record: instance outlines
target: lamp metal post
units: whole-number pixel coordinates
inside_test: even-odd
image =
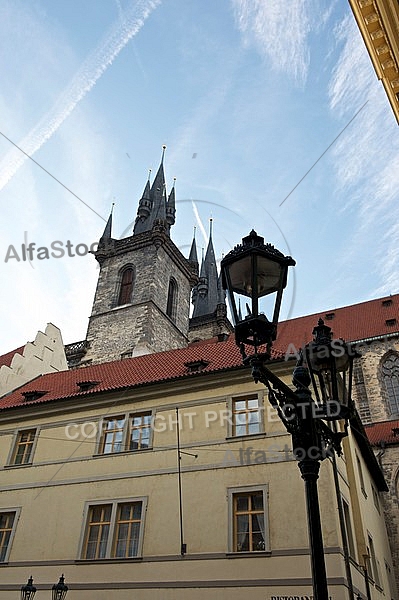
[[[317,483],[321,461],[335,452],[341,455],[341,439],[347,435],[348,420],[352,412],[351,390],[354,357],[358,356],[353,347],[341,340],[333,340],[331,329],[320,319],[313,331],[314,340],[304,347],[293,373],[294,391],[275,375],[266,365],[270,362],[272,345],[277,336],[277,328],[283,291],[287,283],[288,268],[295,265],[295,261],[289,256],[284,255],[252,230],[236,247],[223,258],[221,265],[223,287],[227,292],[235,328],[235,338],[245,364],[251,367],[255,382],[262,382],[269,390],[269,400],[276,410],[286,429],[292,436],[293,452],[298,464],[305,486],[314,600],[328,600],[328,594]],[[261,298],[275,293],[275,299],[270,320],[260,309],[259,302]],[[327,422],[342,420],[342,431],[333,431]],[[242,298],[246,303],[247,315],[242,319],[240,302]],[[314,390],[315,401],[309,388],[311,383]]]

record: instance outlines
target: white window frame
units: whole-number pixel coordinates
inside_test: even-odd
[[[367,532],[367,540],[368,556],[369,556],[368,560],[369,568],[371,571],[371,576],[369,572],[369,575],[373,580],[377,587],[381,587],[381,577],[379,565],[379,562],[376,555],[373,537],[368,530]]]
[[[153,425],[154,419],[154,410],[150,409],[146,410],[140,410],[117,413],[114,415],[107,415],[102,418],[99,424],[96,445],[95,454],[99,456],[113,456],[124,453],[134,453],[151,450],[153,447],[153,441],[154,429]],[[131,427],[131,420],[136,416],[144,415],[145,414],[151,415],[150,435],[148,448],[142,448],[130,450],[128,447],[128,436],[130,435]],[[123,435],[122,440],[122,450],[108,453],[104,453],[102,450],[102,442],[104,433],[106,432],[105,427],[106,421],[119,417],[124,419]]]
[[[357,452],[355,452],[357,471],[358,469],[358,474],[359,478],[360,488],[365,498],[367,499],[367,493],[365,487],[365,483],[363,471],[363,467],[361,461],[361,460]]]
[[[0,514],[11,513],[15,514],[14,520],[5,556],[3,561],[0,561],[0,565],[8,562],[15,534],[21,511],[21,507],[10,507],[5,508],[0,508]]]
[[[341,495],[344,517],[345,532],[346,532],[348,550],[350,558],[356,560],[356,547],[355,533],[352,524],[351,506],[350,504],[343,495]]]
[[[148,500],[148,496],[138,496],[140,497],[111,499],[106,499],[90,501],[86,501],[83,514],[83,524],[79,544],[77,559],[83,561],[87,561],[96,562],[104,560],[114,560],[121,561],[142,558],[144,535],[145,522]],[[118,506],[124,504],[134,503],[135,502],[142,502],[141,522],[137,554],[133,557],[114,557],[111,555],[114,540]],[[111,514],[110,525],[106,548],[105,557],[101,558],[86,558],[83,556],[85,549],[86,534],[88,527],[88,519],[91,507],[100,505],[111,505]]]
[[[35,453],[39,435],[40,427],[34,426],[30,427],[25,427],[15,430],[6,463],[5,467],[21,468],[31,466],[33,463],[33,458]],[[13,460],[16,454],[16,447],[19,436],[26,431],[32,431],[35,430],[35,434],[33,442],[31,449],[30,458],[28,462],[19,464],[14,463]]]
[[[264,403],[264,393],[261,391],[254,391],[256,392],[251,392],[234,395],[228,398],[227,405],[228,413],[230,417],[227,421],[227,438],[240,439],[256,436],[265,433]],[[234,432],[234,406],[236,401],[247,399],[255,399],[256,396],[258,403],[258,410],[260,414],[260,418],[259,431],[254,433],[248,433],[241,435],[236,435]]]
[[[227,489],[228,510],[228,552],[237,556],[248,555],[255,556],[265,552],[270,552],[270,535],[268,511],[269,497],[269,487],[267,483],[256,485],[235,487]],[[265,533],[264,531],[265,550],[260,550],[239,552],[234,549],[234,496],[241,493],[242,494],[250,493],[253,492],[263,492],[263,508]]]
[[[380,504],[379,492],[378,491],[374,484],[373,483],[371,484],[373,499],[374,505],[379,514],[381,513]]]

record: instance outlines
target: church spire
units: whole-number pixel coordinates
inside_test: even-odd
[[[116,204],[113,202],[111,207],[111,211],[109,216],[103,233],[101,237],[100,236],[100,241],[103,240],[110,239],[112,236],[112,220],[114,204]]]
[[[166,215],[166,188],[164,170],[163,163],[165,152],[166,147],[164,144],[161,160],[161,162],[156,175],[150,191],[150,196],[152,200],[152,213],[151,215],[152,219],[152,223],[156,219],[165,219]]]
[[[112,220],[114,203],[112,203],[111,211],[104,230],[99,240],[96,252],[94,253],[96,258],[100,265],[104,262],[109,250],[113,247],[114,241],[112,238]]]
[[[162,151],[161,163],[151,186],[149,178],[147,182],[141,200],[140,200],[133,232],[133,235],[149,231],[151,231],[156,221],[164,222],[166,231],[169,235],[170,227],[175,223],[175,192],[173,187],[168,200],[167,198],[166,187],[163,162],[166,148],[164,144]]]
[[[213,234],[213,220],[210,218],[209,231],[209,238],[205,256],[203,256],[198,284],[193,289],[192,296],[193,312],[190,321],[189,338],[192,342],[201,339],[208,339],[214,336],[224,340],[229,333],[233,330],[232,326],[227,317],[227,310],[225,298],[225,293],[222,286],[221,276],[218,274],[212,236]]]
[[[201,265],[200,278],[198,286],[198,293],[195,298],[195,304],[192,318],[211,314],[215,311],[218,304],[220,294],[219,292],[218,277],[215,254],[213,245],[212,234],[212,219],[210,219],[210,231],[208,244],[205,256]]]
[[[197,252],[195,235],[196,233],[196,227],[194,227],[194,230],[192,243],[189,256],[189,262],[195,264],[198,270],[198,266],[199,264],[198,261],[198,257]]]
[[[174,178],[173,182],[173,186],[171,191],[166,205],[166,219],[169,226],[172,226],[175,222],[175,212],[176,214],[175,205],[175,186],[176,178]]]

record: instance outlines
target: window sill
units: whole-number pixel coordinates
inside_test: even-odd
[[[33,466],[31,465],[34,463],[30,462],[29,463],[19,464],[11,464],[5,465],[4,464],[3,469],[17,469],[27,467]]]
[[[147,448],[142,448],[134,450],[126,450],[118,452],[106,453],[94,453],[92,458],[109,457],[132,455],[137,454],[146,453],[153,450],[153,449],[154,448],[151,447]]]
[[[128,303],[114,306],[111,308],[111,311],[114,311],[126,308],[132,306],[133,303],[132,302]]]
[[[134,557],[120,558],[117,557],[113,558],[89,559],[79,558],[75,560],[75,564],[100,564],[115,563],[138,562],[142,562],[143,558],[142,556],[138,556]]]
[[[262,439],[267,436],[265,431],[251,434],[239,435],[241,436],[235,435],[237,436],[230,435],[226,437],[226,441],[239,441],[257,439]]]
[[[260,557],[271,556],[271,550],[262,550],[260,551],[236,552],[230,552],[226,553],[226,558],[243,558]]]

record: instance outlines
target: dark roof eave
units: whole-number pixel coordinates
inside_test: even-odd
[[[368,468],[371,475],[379,491],[384,492],[390,491],[384,477],[382,470],[372,449],[372,447],[367,437],[365,429],[357,411],[355,413],[350,419],[351,431],[357,443]]]

